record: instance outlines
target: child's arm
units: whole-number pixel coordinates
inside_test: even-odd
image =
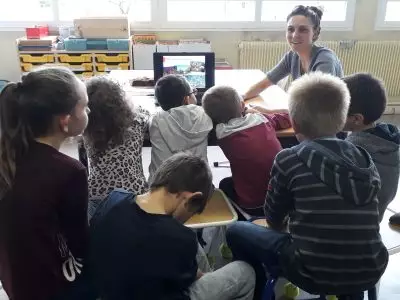
[[[288,113],[288,109],[277,109],[273,110],[264,108],[265,107],[257,106],[249,106],[251,107],[246,110],[246,113],[255,112],[261,113],[271,123],[275,130],[281,130],[285,129],[290,128],[292,127]]]
[[[254,110],[260,113],[265,114],[283,113],[288,113],[288,109],[268,109],[262,106],[256,105],[250,103],[249,106],[249,108]]]
[[[151,115],[149,111],[139,106],[136,113],[137,114],[137,118],[142,126],[144,137],[145,140],[149,140],[149,130]]]
[[[290,192],[287,187],[287,181],[286,177],[283,172],[276,159],[272,168],[271,173],[271,177],[269,182],[268,189],[264,206],[264,209],[267,223],[270,228],[280,231],[284,230],[286,226],[286,218],[289,213],[293,207],[293,203],[292,196]]]
[[[84,258],[87,249],[88,229],[89,231],[87,210],[88,204],[88,183],[86,169],[81,168],[72,174],[71,173],[70,180],[67,185],[68,188],[65,194],[65,196],[59,208],[60,223],[62,232],[67,242],[68,247],[74,257],[80,259]]]

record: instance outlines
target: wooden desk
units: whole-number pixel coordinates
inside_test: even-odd
[[[130,83],[134,78],[143,77],[153,78],[153,70],[115,70],[110,72],[110,76],[119,82],[123,86],[125,91],[130,99],[134,99],[132,102],[136,105],[141,106],[153,113],[157,110],[154,104],[154,97],[148,95],[154,93],[154,89],[150,88],[142,88],[132,87]],[[264,78],[265,78],[265,74],[260,70],[236,70],[215,70],[215,85],[225,85],[234,87],[240,94],[245,93],[250,86]],[[287,94],[279,86],[271,86],[263,92],[257,97],[246,101],[246,103],[253,103],[264,107],[268,109],[288,109],[288,103]],[[292,128],[276,132],[278,137],[293,137],[294,133]]]
[[[216,189],[212,197],[209,201],[205,209],[202,214],[195,215],[185,223],[186,226],[192,228],[201,228],[210,227],[225,226],[230,224],[236,222],[238,218],[237,214],[233,208],[231,204],[224,194],[220,190]]]

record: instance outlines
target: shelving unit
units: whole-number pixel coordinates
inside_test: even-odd
[[[30,71],[36,67],[43,65],[57,65],[70,68],[78,77],[87,78],[97,75],[105,74],[113,70],[128,70],[133,69],[132,47],[131,44],[128,51],[97,50],[77,51],[58,50],[42,51],[19,51],[17,44],[18,57],[22,74]]]

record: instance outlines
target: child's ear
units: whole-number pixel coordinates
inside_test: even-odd
[[[189,96],[185,96],[183,101],[183,105],[189,105],[190,103],[190,94]]]
[[[241,112],[244,113],[245,111],[246,105],[244,101],[241,101]]]
[[[358,114],[358,113],[356,114],[352,114],[351,117],[353,118],[353,122],[356,126],[360,126],[364,125],[364,116],[362,114]]]
[[[185,208],[186,208],[188,212],[192,213],[197,214],[201,213],[203,211],[206,204],[206,202],[202,193],[200,192],[193,192],[185,203]]]
[[[291,119],[290,119],[292,126],[294,132],[297,133],[298,133],[298,127],[295,121]]]
[[[59,117],[58,124],[61,132],[66,133],[68,133],[69,129],[69,124],[71,117],[71,115],[67,114],[69,115],[64,115]]]

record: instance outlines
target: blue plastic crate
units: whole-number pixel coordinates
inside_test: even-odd
[[[129,49],[129,39],[107,39],[107,44],[108,50],[119,51],[128,51]]]
[[[90,50],[107,50],[107,39],[87,39],[87,49]]]
[[[83,51],[87,50],[87,39],[82,39],[80,38],[78,39],[67,38],[64,40],[64,44],[65,50],[70,51]]]

